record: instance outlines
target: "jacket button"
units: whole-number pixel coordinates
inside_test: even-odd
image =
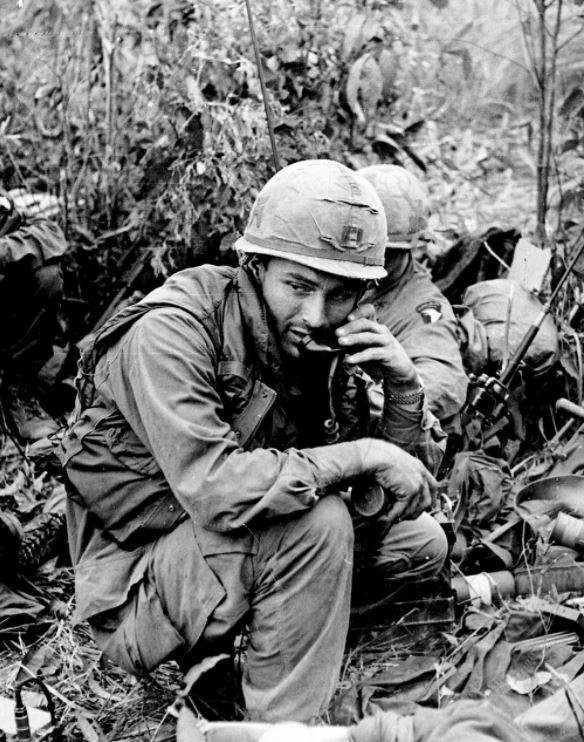
[[[235,430],[235,434],[236,438],[240,438],[241,436],[241,431],[237,430]]]
[[[175,509],[175,505],[171,504],[169,507],[169,511],[174,512],[176,508]]]

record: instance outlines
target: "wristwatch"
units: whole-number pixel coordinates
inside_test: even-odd
[[[387,393],[387,401],[402,404],[413,404],[422,401],[424,397],[424,387],[420,386],[418,389],[406,392],[397,392],[390,389]]]

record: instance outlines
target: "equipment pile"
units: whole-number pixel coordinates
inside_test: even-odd
[[[578,289],[568,280],[584,246],[582,237],[571,250],[568,269],[552,275],[551,287],[542,290],[543,272],[531,287],[518,277],[518,262],[524,261],[523,275],[533,282],[533,259],[541,260],[541,252],[521,240],[508,278],[500,278],[501,262],[513,258],[514,240],[491,231],[466,247],[467,265],[455,259],[448,270],[442,269],[441,288],[457,307],[465,361],[473,383],[459,433],[442,466],[440,516],[451,543],[450,574],[434,595],[408,600],[393,596],[393,604],[355,611],[359,628],[335,707],[334,718],[347,725],[379,710],[411,714],[420,706],[440,707],[453,700],[487,698],[493,706],[513,718],[574,680],[584,665],[584,410],[582,406],[580,332]],[[392,614],[393,625],[383,624],[379,617]],[[554,302],[564,292],[561,309]]]

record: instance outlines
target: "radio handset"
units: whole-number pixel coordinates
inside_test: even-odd
[[[309,334],[300,341],[299,345],[301,352],[314,353],[332,356],[344,353],[347,350],[337,345],[331,345],[315,340]]]

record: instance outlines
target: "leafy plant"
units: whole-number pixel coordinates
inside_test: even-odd
[[[67,294],[81,332],[112,295],[112,281],[148,249],[155,268],[161,274],[200,262],[234,260],[230,246],[239,233],[257,190],[273,172],[261,97],[242,0],[96,0],[82,4],[69,0],[29,0],[9,5],[0,38],[0,162],[3,186],[51,191],[60,197],[62,222],[71,245],[67,274]],[[284,164],[306,157],[333,157],[356,167],[379,160],[426,167],[414,141],[424,123],[440,119],[446,122],[476,116],[481,99],[492,117],[496,84],[502,101],[511,76],[503,72],[507,54],[517,54],[521,34],[515,10],[501,0],[488,4],[455,0],[436,2],[329,0],[253,0],[257,32],[281,160]],[[558,55],[558,68],[563,74],[564,56]],[[484,45],[491,45],[494,54],[484,54]]]

